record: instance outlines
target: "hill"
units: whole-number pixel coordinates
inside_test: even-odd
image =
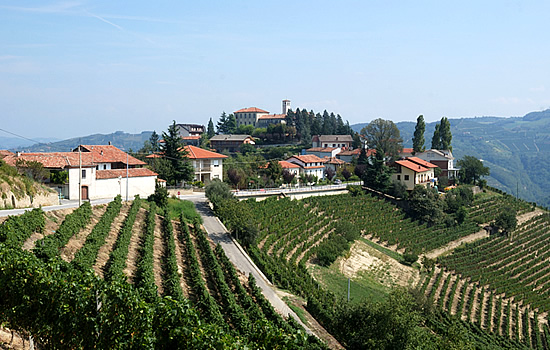
[[[283,319],[263,296],[253,277],[248,278],[238,273],[219,245],[215,249],[196,218],[190,219],[182,214],[180,222],[169,220],[155,205],[138,199],[123,203],[119,196],[108,205],[92,206],[86,201],[80,208],[49,212],[36,209],[19,217],[10,217],[0,225],[0,310],[9,312],[0,312],[0,325],[32,335],[37,343],[47,348],[241,348],[326,348],[314,337],[308,337],[296,321]]]
[[[550,163],[544,160],[550,159],[550,110],[529,113],[522,117],[486,117],[449,119],[451,125],[453,154],[457,160],[466,155],[471,155],[483,160],[490,169],[491,175],[487,178],[488,184],[530,202],[535,202],[546,207],[550,207]],[[415,122],[400,122],[396,124],[400,131],[406,147],[412,147],[412,138],[415,126]],[[436,122],[426,124],[425,138],[426,142],[425,146],[429,149]],[[354,124],[352,128],[358,131],[367,124]]]
[[[58,152],[69,151],[75,148],[80,144],[95,145],[106,145],[110,143],[117,147],[124,150],[133,150],[135,151],[143,147],[143,143],[150,138],[152,131],[144,131],[139,134],[131,134],[121,131],[117,131],[110,134],[95,134],[81,137],[77,137],[55,142],[41,143],[30,145],[28,146],[16,147],[15,150],[27,152]]]

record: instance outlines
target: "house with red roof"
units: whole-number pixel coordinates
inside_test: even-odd
[[[302,177],[306,175],[311,175],[315,176],[319,179],[324,179],[325,167],[323,159],[322,159],[315,155],[294,155],[285,161],[300,166],[299,172],[299,176]]]
[[[54,172],[66,171],[68,175],[68,183],[60,185],[50,183],[51,187],[70,200],[108,198],[112,198],[119,194],[124,197],[132,198],[136,195],[147,197],[154,192],[158,174],[148,169],[143,167],[146,163],[111,145],[80,145],[71,152],[31,153],[17,153],[4,158],[7,164],[15,166],[19,160],[40,162],[48,170]]]
[[[201,181],[204,183],[208,183],[214,179],[218,179],[223,182],[223,159],[228,158],[226,155],[221,154],[190,145],[184,147],[188,157],[191,161],[195,172],[195,181]]]
[[[437,166],[429,162],[423,160],[417,157],[407,157],[407,159],[395,161],[392,165],[396,171],[392,175],[392,181],[403,183],[408,191],[412,191],[416,185],[421,185],[433,187],[436,180],[434,170]]]
[[[255,127],[255,128],[266,127],[271,124],[286,124],[286,119],[287,113],[290,108],[290,100],[282,100],[282,114],[269,114],[269,112],[256,107],[245,108],[238,110],[233,113],[235,117],[236,121],[238,127],[242,125],[251,125]]]

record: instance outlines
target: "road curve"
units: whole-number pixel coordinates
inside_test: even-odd
[[[285,302],[282,301],[270,285],[271,284],[246,253],[242,247],[232,238],[226,228],[214,214],[207,203],[205,196],[203,195],[181,196],[181,199],[186,199],[192,201],[203,220],[203,224],[209,236],[214,243],[221,245],[225,253],[228,257],[238,269],[247,275],[251,273],[255,277],[257,285],[260,287],[264,295],[278,312],[284,315],[290,315],[303,327],[308,334],[313,334],[311,331],[288,306]]]

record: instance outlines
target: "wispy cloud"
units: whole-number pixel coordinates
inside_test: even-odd
[[[74,9],[78,8],[79,6],[83,5],[83,2],[77,1],[64,1],[62,2],[58,2],[42,6],[33,7],[13,6],[8,6],[0,5],[0,8],[9,10],[26,12],[43,13],[67,13],[74,12]]]
[[[108,24],[122,31],[126,31],[125,29],[118,25],[98,15],[86,11],[86,13],[90,16],[98,19],[103,22]]]
[[[529,88],[531,89],[528,89],[532,92],[544,92],[545,90],[545,88],[542,84],[541,86]]]

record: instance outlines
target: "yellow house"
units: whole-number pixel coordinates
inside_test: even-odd
[[[408,157],[404,160],[395,161],[394,166],[396,170],[392,175],[392,180],[404,184],[408,191],[412,191],[417,184],[432,187],[435,181],[435,177],[434,170],[437,166],[416,157]]]

